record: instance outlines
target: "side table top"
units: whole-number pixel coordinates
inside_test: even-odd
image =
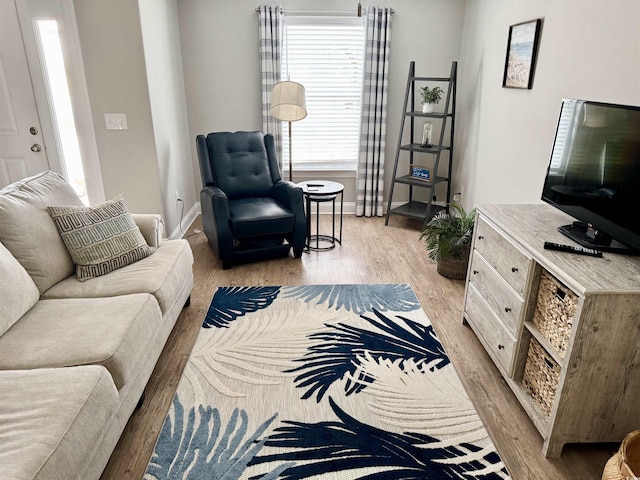
[[[301,182],[296,185],[302,188],[305,194],[318,195],[334,195],[343,191],[344,189],[344,185],[340,183],[332,181],[324,180],[311,180],[309,181]]]

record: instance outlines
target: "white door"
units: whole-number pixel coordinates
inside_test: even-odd
[[[48,160],[27,61],[14,0],[0,0],[0,188],[17,180],[51,168]]]

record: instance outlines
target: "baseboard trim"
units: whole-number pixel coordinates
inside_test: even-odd
[[[182,220],[182,229],[180,225],[175,228],[173,232],[169,235],[168,239],[178,239],[183,237],[183,232],[186,233],[201,212],[200,202],[195,202],[194,204],[184,216]]]
[[[193,223],[201,212],[201,206],[200,202],[196,202],[183,218],[182,224],[182,233],[179,226],[174,230],[168,238],[171,239],[175,239],[182,238],[183,232],[187,232]],[[348,215],[355,215],[355,202],[344,202],[343,207],[343,214]],[[320,207],[319,211],[321,215],[330,214],[332,213],[331,203],[329,202],[320,203]],[[392,209],[402,205],[407,202],[392,202]],[[336,214],[339,214],[340,207],[338,202],[336,202]],[[315,204],[312,207],[312,213],[315,213]],[[384,210],[386,215],[386,204]]]

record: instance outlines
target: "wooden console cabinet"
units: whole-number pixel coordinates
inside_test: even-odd
[[[600,258],[547,250],[542,247],[545,241],[566,244],[574,243],[556,230],[558,226],[572,223],[573,219],[548,204],[531,205],[485,205],[479,207],[466,286],[463,319],[470,325],[543,438],[543,454],[548,457],[558,457],[565,443],[600,442],[619,442],[628,433],[640,427],[640,258],[606,253]],[[568,290],[577,303],[573,317],[567,319],[570,325],[565,352],[558,351],[533,322],[541,276],[544,272]],[[555,367],[557,385],[546,412],[523,382],[530,343],[538,342],[548,359],[544,361]]]

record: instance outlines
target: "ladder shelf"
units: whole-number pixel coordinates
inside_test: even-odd
[[[454,141],[455,105],[457,62],[452,62],[450,77],[431,77],[415,76],[415,62],[411,60],[409,69],[400,129],[394,164],[393,177],[388,201],[385,225],[388,225],[390,216],[397,215],[413,218],[422,219],[426,222],[434,215],[441,211],[448,212],[451,193],[452,157]],[[439,82],[447,83],[443,112],[426,113],[414,110],[416,102],[416,83],[422,82],[434,83]],[[416,118],[433,119],[440,122],[440,133],[432,145],[424,146],[415,139]],[[427,180],[413,177],[409,174],[398,174],[398,164],[401,158],[401,152],[408,152],[410,166],[415,165],[413,160],[419,156],[421,164],[428,163],[432,179]],[[394,208],[392,206],[396,184],[409,185],[409,198],[408,202]],[[435,202],[435,186],[441,183],[446,183],[446,198],[443,204]],[[420,188],[427,189],[427,201],[419,201],[414,199],[414,188]],[[439,175],[440,160],[446,156],[447,166],[447,176]],[[403,144],[403,140],[407,123],[409,130],[409,144]],[[449,133],[448,145],[445,145],[445,138],[448,125]],[[425,155],[432,155],[432,159],[425,160]]]

